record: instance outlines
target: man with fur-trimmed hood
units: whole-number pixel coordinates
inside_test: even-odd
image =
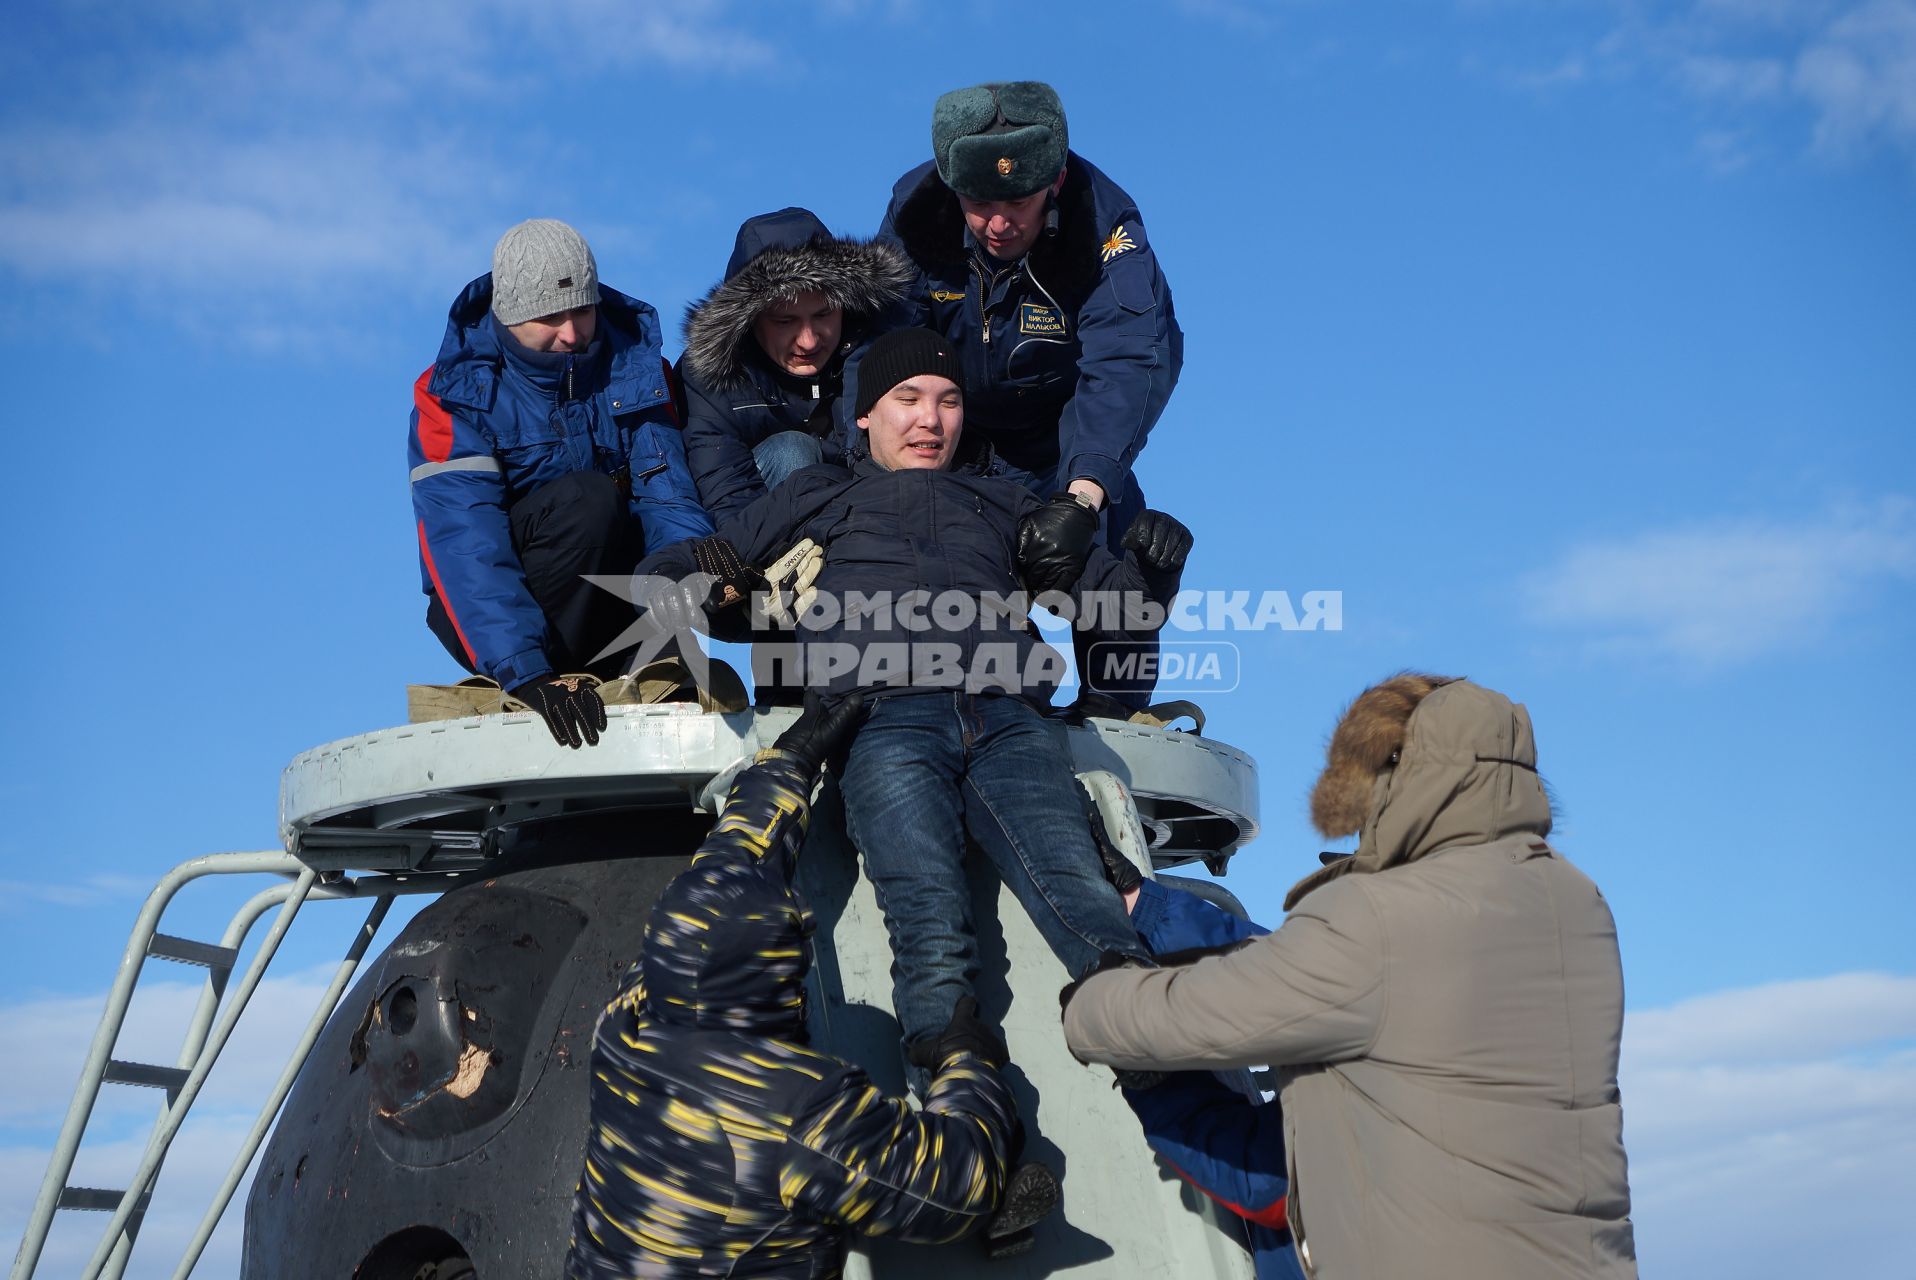
[[[852,425],[840,406],[845,359],[873,334],[887,310],[900,302],[914,272],[902,252],[890,245],[833,237],[813,212],[793,207],[751,218],[740,227],[724,280],[687,311],[685,351],[678,367],[689,401],[685,438],[688,461],[704,505],[715,521],[734,513],[804,466],[840,459]]]
[[[1066,991],[1065,1036],[1079,1058],[1137,1071],[1272,1065],[1278,1069],[1290,1187],[1287,1216],[1306,1272],[1316,1280],[1413,1275],[1439,1280],[1635,1277],[1636,1271],[1617,1071],[1624,996],[1614,920],[1597,887],[1546,841],[1552,820],[1525,708],[1467,680],[1404,673],[1363,693],[1341,719],[1312,799],[1313,821],[1327,838],[1359,834],[1357,852],[1333,860],[1290,890],[1283,927],[1227,953],[1160,970],[1109,969]]]

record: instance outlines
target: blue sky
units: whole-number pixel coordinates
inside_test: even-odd
[[[16,1233],[116,952],[146,886],[182,857],[274,843],[277,771],[297,750],[400,719],[404,684],[448,671],[421,622],[402,459],[410,381],[435,353],[446,307],[506,226],[529,215],[566,218],[592,240],[606,281],[676,316],[719,275],[740,219],[796,202],[847,234],[873,231],[892,180],[924,157],[935,94],[989,78],[1048,78],[1065,97],[1075,146],[1137,197],[1188,334],[1184,378],[1138,469],[1149,497],[1197,530],[1189,586],[1343,592],[1342,631],[1245,635],[1241,687],[1206,699],[1213,733],[1258,757],[1266,828],[1226,881],[1264,918],[1315,858],[1303,803],[1340,704],[1399,667],[1468,674],[1527,703],[1564,816],[1560,845],[1602,884],[1619,918],[1629,992],[1625,1098],[1641,1250],[1652,1273],[1904,1275],[1916,1234],[1893,1194],[1916,1155],[1916,860],[1899,802],[1909,794],[1916,562],[1916,4],[1908,0],[1604,0],[1054,6],[886,4],[580,3],[556,12],[487,1],[273,6],[71,0],[14,14],[0,62],[1,411],[20,484],[0,512],[8,559],[0,650],[14,731],[0,748],[0,933],[17,1041],[41,1048],[0,1127],[0,1234]],[[295,988],[351,924],[315,916],[291,947]],[[231,1113],[216,1106],[179,1163],[184,1182],[215,1162]],[[1758,1238],[1746,1229],[1751,1204],[1788,1202],[1794,1223]],[[103,1133],[130,1133],[150,1098],[102,1117]],[[151,1232],[179,1231],[166,1201]]]

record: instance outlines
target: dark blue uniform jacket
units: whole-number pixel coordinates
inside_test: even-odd
[[[1174,316],[1171,294],[1131,197],[1082,157],[1069,153],[1064,187],[1055,199],[1057,223],[1019,263],[999,264],[974,245],[956,199],[929,161],[898,180],[879,234],[899,241],[921,272],[909,295],[917,314],[908,320],[943,333],[957,345],[966,370],[966,426],[983,432],[1008,464],[1035,475],[1056,469],[1056,489],[1079,477],[1094,480],[1116,501],[1176,382],[1182,365],[1183,336]]]
[[[619,478],[649,550],[712,532],[689,472],[668,381],[657,314],[648,304],[602,286],[596,339],[587,351],[573,354],[532,352],[512,338],[490,315],[490,273],[469,284],[452,307],[438,359],[416,382],[408,452],[423,590],[441,598],[475,669],[509,688],[554,669],[545,656],[545,618],[530,592],[510,534],[509,507],[538,486],[576,471],[597,471]]]

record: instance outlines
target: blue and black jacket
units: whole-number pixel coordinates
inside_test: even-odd
[[[567,1280],[729,1276],[821,1279],[841,1274],[849,1232],[932,1244],[957,1239],[984,1221],[1002,1198],[1016,1119],[1014,1101],[1000,1073],[968,1051],[951,1052],[939,1066],[921,1111],[879,1091],[859,1067],[806,1045],[805,977],[811,962],[813,915],[789,883],[807,823],[814,769],[788,753],[769,750],[736,780],[721,818],[689,868],[670,883],[650,913],[642,954],[598,1025],[593,1048],[588,1146],[575,1204]]]
[[[955,343],[965,364],[966,425],[985,434],[1007,464],[1037,475],[1056,469],[1056,488],[1082,477],[1099,483],[1114,501],[1124,492],[1137,457],[1163,411],[1182,369],[1183,341],[1168,287],[1132,198],[1076,153],[1068,153],[1065,182],[1054,201],[1056,224],[1021,261],[1006,264],[991,258],[969,236],[957,198],[928,161],[897,181],[879,235],[897,239],[920,272],[908,296],[916,311],[906,322],[935,329]]]
[[[602,286],[595,340],[585,353],[539,353],[519,344],[492,316],[490,273],[471,282],[453,305],[437,361],[416,380],[408,452],[423,591],[441,600],[474,670],[509,688],[554,670],[546,654],[546,620],[530,591],[511,539],[509,508],[532,490],[572,472],[598,471],[618,479],[650,550],[712,532],[687,466],[655,312],[648,304]]]
[[[1177,1072],[1150,1088],[1123,1091],[1154,1151],[1181,1178],[1245,1222],[1258,1280],[1304,1280],[1287,1223],[1288,1177],[1280,1108],[1275,1102],[1261,1103],[1206,1072]],[[1145,880],[1132,913],[1133,925],[1153,955],[1174,963],[1178,953],[1219,950],[1270,932],[1184,890]]]
[[[845,364],[877,332],[898,322],[913,268],[894,245],[833,237],[816,215],[797,207],[749,218],[739,229],[723,281],[687,310],[684,353],[678,367],[688,401],[685,435],[688,460],[705,508],[717,522],[766,492],[751,450],[775,433],[798,430],[819,440],[825,462],[841,461],[851,427],[850,405],[843,393]],[[804,293],[820,293],[842,310],[842,328],[837,350],[816,378],[799,378],[773,365],[754,336],[753,325],[766,308]]]

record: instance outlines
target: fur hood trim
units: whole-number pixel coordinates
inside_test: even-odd
[[[1355,853],[1337,857],[1293,887],[1284,901],[1287,912],[1313,890],[1345,875],[1380,872],[1456,847],[1485,845],[1522,834],[1530,851],[1549,851],[1543,840],[1553,826],[1550,798],[1536,767],[1536,745],[1527,711],[1501,694],[1466,680],[1403,672],[1362,693],[1344,713],[1327,749],[1327,765],[1312,795],[1313,821],[1326,837],[1360,836]]]
[[[1403,748],[1411,714],[1433,690],[1454,682],[1456,678],[1403,671],[1360,694],[1343,713],[1327,747],[1326,766],[1313,788],[1310,807],[1313,825],[1326,840],[1357,835],[1370,808],[1375,781]]]
[[[684,360],[696,378],[707,386],[733,385],[743,377],[754,322],[767,307],[806,292],[821,292],[845,312],[847,339],[858,323],[876,317],[903,297],[916,272],[899,248],[886,242],[817,236],[801,244],[766,248],[686,311]]]

